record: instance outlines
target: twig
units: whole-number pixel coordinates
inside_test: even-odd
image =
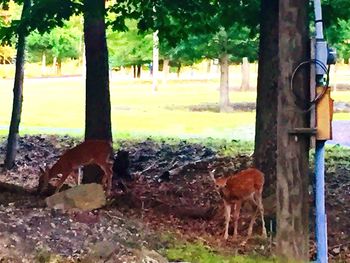
[[[349,242],[341,243],[343,244],[338,244],[328,248],[329,250],[332,249],[339,247],[346,246],[344,245],[349,245],[350,244],[350,240]]]
[[[139,175],[141,175],[151,169],[156,165],[156,162],[155,162],[143,170],[139,172],[135,172]]]

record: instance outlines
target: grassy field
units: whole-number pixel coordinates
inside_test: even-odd
[[[111,88],[112,118],[113,131],[126,134],[141,135],[146,135],[150,134],[164,136],[197,137],[215,137],[233,139],[251,139],[251,135],[254,131],[255,112],[218,113],[205,111],[195,112],[189,110],[189,106],[217,103],[219,95],[217,88],[219,84],[217,81],[169,81],[166,86],[161,86],[158,92],[154,94],[151,91],[151,83],[146,81],[131,80],[129,81],[111,81]],[[84,84],[81,78],[62,78],[58,79],[25,79],[23,110],[21,126],[22,133],[50,133],[79,135],[83,134],[84,126],[84,103],[85,97]],[[0,80],[0,133],[7,133],[7,127],[9,123],[12,105],[12,80]],[[256,98],[256,92],[241,92],[233,91],[230,96],[232,102],[254,102]],[[333,94],[334,100],[350,102],[350,92],[343,92],[339,91]],[[350,119],[350,114],[335,114],[335,119]]]

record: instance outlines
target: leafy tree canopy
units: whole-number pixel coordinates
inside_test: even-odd
[[[113,67],[118,66],[122,66],[137,65],[151,62],[152,60],[153,36],[150,34],[140,32],[137,28],[137,21],[133,20],[127,20],[126,24],[128,31],[124,32],[120,32],[109,30],[108,29],[107,36],[109,51],[109,55],[110,65]]]
[[[74,16],[67,22],[65,22],[63,28],[56,27],[51,31],[47,33],[40,34],[37,30],[32,33],[28,36],[27,41],[28,59],[31,61],[40,61],[44,52],[51,61],[53,57],[57,57],[59,61],[66,58],[78,58],[80,54],[82,38],[82,26],[80,17]]]
[[[242,57],[247,56],[252,61],[257,60],[257,44],[258,40],[257,36],[253,38],[250,37],[251,32],[249,28],[245,27],[242,28],[237,23],[226,31],[222,26],[216,33],[210,34],[191,35],[186,40],[182,40],[176,47],[168,49],[170,48],[166,44],[164,48],[161,44],[161,50],[166,54],[166,58],[172,60],[170,61],[178,62],[184,65],[190,65],[199,61],[205,58],[208,59],[216,59],[220,57],[222,53],[228,53],[231,62],[236,63],[241,61]]]
[[[114,29],[125,28],[125,18],[131,18],[138,19],[138,28],[143,31],[151,30],[154,31],[158,30],[160,39],[166,39],[168,43],[174,46],[182,40],[186,39],[191,35],[197,35],[210,33],[214,34],[217,33],[219,28],[223,28],[227,31],[235,23],[253,28],[252,33],[256,33],[258,22],[259,0],[243,0],[239,1],[223,0],[219,1],[215,0],[206,1],[202,0],[190,1],[183,0],[179,1],[165,0],[147,0],[143,1],[133,0],[118,0],[115,4],[110,7],[109,11],[117,15],[114,20],[110,22]]]

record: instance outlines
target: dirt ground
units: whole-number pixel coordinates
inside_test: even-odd
[[[44,262],[52,254],[60,255],[68,262],[79,260],[86,262],[99,262],[90,257],[104,258],[104,262],[137,262],[143,247],[160,251],[170,245],[163,236],[171,235],[190,241],[201,241],[220,251],[241,254],[271,255],[275,245],[274,238],[264,240],[257,235],[262,232],[258,220],[254,232],[257,236],[244,246],[240,245],[241,240],[224,242],[222,237],[223,233],[223,211],[222,203],[210,180],[208,172],[208,164],[218,168],[218,174],[227,171],[237,171],[251,166],[251,157],[247,156],[221,157],[213,149],[185,141],[177,142],[155,142],[150,139],[138,142],[120,141],[121,149],[129,151],[131,173],[135,178],[133,182],[127,183],[129,189],[127,195],[115,189],[116,197],[110,201],[106,207],[89,213],[68,213],[46,208],[42,199],[34,194],[23,193],[22,186],[30,192],[36,188],[40,166],[44,163],[51,165],[64,150],[74,145],[76,141],[69,137],[43,136],[24,136],[19,143],[19,154],[14,171],[0,173],[0,254],[0,262]],[[350,262],[350,172],[348,168],[334,165],[327,170],[327,196],[329,255],[331,261]],[[238,232],[244,237],[247,228],[249,205],[243,211]],[[315,258],[315,248],[312,233],[310,239],[310,259]],[[273,216],[267,207],[266,215],[267,225],[273,222]],[[169,180],[162,180],[161,174],[168,170],[172,171]],[[0,143],[0,161],[4,158],[5,144]],[[18,189],[4,184],[19,185]]]

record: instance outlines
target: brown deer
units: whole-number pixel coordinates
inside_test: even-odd
[[[112,147],[111,142],[104,140],[87,140],[66,151],[52,167],[43,169],[40,166],[41,173],[39,178],[38,193],[45,193],[48,189],[50,180],[54,178],[59,174],[62,174],[61,178],[55,186],[57,192],[58,192],[69,175],[73,176],[76,182],[79,182],[80,167],[90,164],[96,164],[103,170],[104,174],[102,180],[102,184],[108,196],[109,195],[112,187],[112,162],[110,159],[112,152]]]
[[[225,212],[225,226],[224,239],[228,239],[228,231],[231,214],[231,206],[233,206],[233,211],[234,229],[233,238],[237,238],[238,221],[239,219],[241,206],[244,201],[251,201],[257,206],[256,210],[252,216],[249,226],[247,238],[251,236],[253,228],[258,212],[260,212],[262,224],[262,234],[265,238],[267,236],[265,227],[264,216],[264,210],[262,202],[262,196],[264,181],[264,174],[256,168],[249,168],[236,174],[232,174],[227,177],[222,177],[215,179],[214,175],[215,169],[210,172],[210,176],[214,182],[217,190],[220,194],[224,202]]]

